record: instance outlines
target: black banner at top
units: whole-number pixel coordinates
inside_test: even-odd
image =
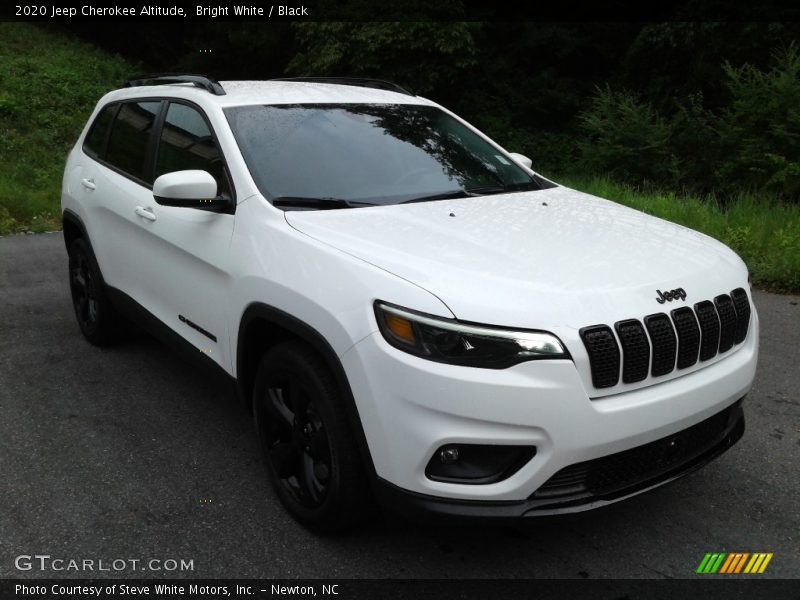
[[[663,0],[651,2],[632,0],[568,0],[564,2],[517,2],[499,3],[444,0],[433,2],[418,0],[316,0],[276,3],[253,0],[226,3],[203,0],[188,2],[180,0],[119,0],[111,4],[92,0],[76,3],[59,0],[31,1],[0,5],[0,20],[11,21],[18,20],[44,22],[99,21],[103,22],[124,21],[148,22],[157,21],[247,21],[260,22],[293,21],[565,21],[578,22],[617,21],[641,22],[646,21],[800,21],[800,5],[776,0],[757,2],[738,0],[723,2],[719,0]]]

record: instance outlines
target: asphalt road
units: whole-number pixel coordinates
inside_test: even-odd
[[[774,557],[763,577],[800,578],[800,353],[800,298],[756,292],[755,298],[762,324],[760,364],[756,384],[745,405],[747,430],[740,444],[699,472],[602,513],[570,521],[529,525],[523,528],[432,528],[384,518],[357,532],[339,537],[316,537],[288,518],[267,486],[249,418],[224,379],[194,368],[145,335],[117,348],[99,350],[84,341],[74,320],[68,294],[65,252],[61,234],[0,237],[0,577],[104,576],[112,573],[77,573],[16,569],[16,556],[44,554],[68,560],[192,560],[194,571],[171,575],[196,577],[561,578],[691,578],[706,551],[774,552]],[[116,576],[164,576],[166,572],[140,573],[127,567]]]

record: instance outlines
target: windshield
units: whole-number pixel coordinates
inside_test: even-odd
[[[415,105],[337,104],[304,104],[235,107],[225,111],[244,158],[262,194],[279,207],[336,208],[430,200],[550,187],[550,183],[532,176],[491,144],[456,119],[436,107]]]

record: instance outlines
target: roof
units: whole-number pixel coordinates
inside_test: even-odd
[[[225,91],[225,95],[218,96],[188,83],[149,85],[123,88],[112,93],[114,99],[172,95],[183,98],[196,100],[203,104],[212,103],[222,107],[242,106],[260,104],[323,104],[346,103],[403,104],[422,104],[429,105],[433,103],[423,98],[390,91],[366,87],[328,83],[292,81],[268,80],[264,81],[226,81],[220,82]]]

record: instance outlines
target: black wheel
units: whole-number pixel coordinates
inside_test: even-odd
[[[335,381],[324,363],[308,347],[296,342],[287,342],[274,347],[263,357],[256,375],[253,398],[254,416],[269,477],[282,503],[291,514],[306,527],[321,532],[342,530],[355,524],[363,515],[368,502],[368,491],[361,467],[359,453],[343,411]]]
[[[97,263],[90,247],[81,237],[72,242],[69,249],[69,278],[73,307],[81,331],[88,341],[96,345],[105,345],[116,340],[123,326],[123,318],[116,313],[105,292],[103,281]]]

